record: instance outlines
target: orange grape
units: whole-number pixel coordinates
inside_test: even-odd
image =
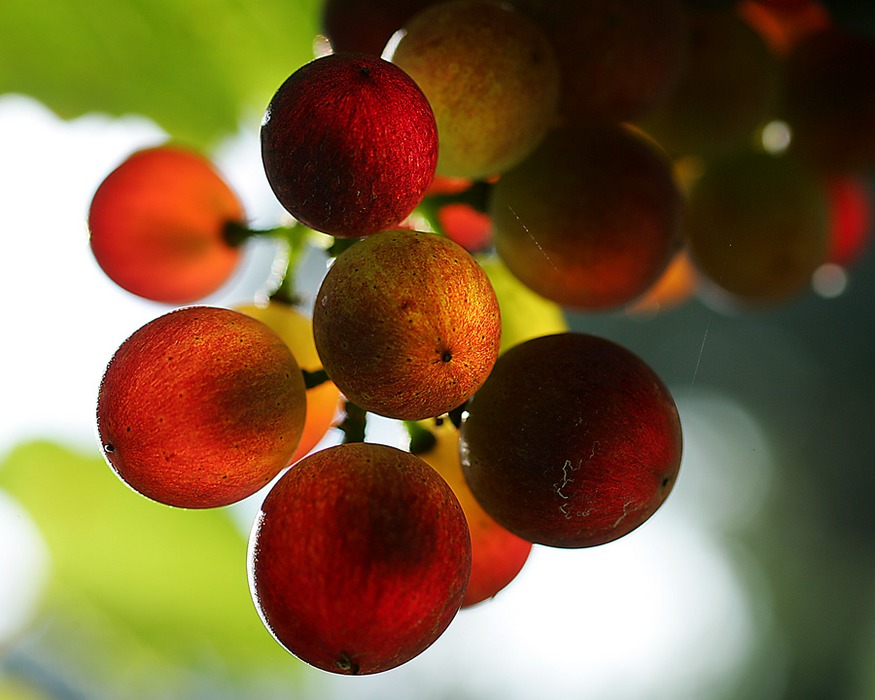
[[[239,306],[238,310],[263,322],[281,337],[289,347],[300,367],[308,372],[316,372],[322,369],[322,364],[315,347],[310,319],[290,305],[280,301],[272,300],[265,306],[247,305]],[[327,380],[306,390],[306,417],[301,441],[291,458],[290,463],[296,462],[310,452],[320,441],[331,427],[336,424],[341,403],[341,394],[333,382]]]
[[[242,225],[244,214],[241,202],[208,160],[197,153],[177,146],[165,145],[139,151],[130,156],[101,183],[92,200],[88,220],[91,248],[98,264],[115,283],[132,293],[151,300],[172,304],[183,304],[199,300],[215,291],[228,280],[238,263],[242,250],[230,243],[227,234],[229,225]]]

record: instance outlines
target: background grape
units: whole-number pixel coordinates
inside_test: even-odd
[[[496,252],[506,266],[527,286],[544,297],[572,309],[596,311],[624,306],[643,294],[663,272],[680,244],[682,200],[669,162],[657,148],[624,127],[612,126],[589,130],[566,127],[554,130],[531,156],[497,182],[490,203]]]
[[[435,112],[440,142],[437,171],[440,175],[483,178],[500,173],[517,164],[536,147],[554,122],[560,93],[560,73],[552,45],[537,25],[525,14],[490,0],[453,0],[434,5],[413,16],[390,55],[391,60],[413,77],[423,90]]]
[[[121,287],[144,298],[170,304],[190,303],[204,298],[226,283],[239,263],[240,250],[232,238],[232,227],[245,225],[245,216],[241,202],[208,160],[195,151],[173,146],[162,146],[133,153],[103,181],[93,197],[88,218],[91,249],[104,272]]]

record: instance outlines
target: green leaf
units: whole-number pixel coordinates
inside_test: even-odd
[[[42,692],[38,689],[17,678],[12,678],[0,677],[0,700],[52,700],[50,696]]]
[[[147,677],[158,666],[166,669],[185,667],[229,674],[300,671],[301,665],[272,638],[262,624],[250,596],[246,568],[246,539],[227,509],[185,510],[167,507],[144,498],[123,484],[99,455],[80,455],[50,442],[33,442],[15,448],[0,467],[0,485],[31,514],[48,545],[52,569],[44,614],[60,638],[69,633],[78,641],[64,653],[81,654],[96,674],[119,672]]]
[[[152,118],[173,137],[203,147],[238,129],[242,120],[259,120],[273,93],[291,72],[312,58],[321,0],[186,0],[41,0],[3,0],[0,4],[0,26],[4,29],[0,48],[0,93],[17,92],[37,98],[65,119],[91,112],[103,112],[111,115],[138,114]]]

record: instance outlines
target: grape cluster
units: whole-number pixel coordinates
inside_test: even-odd
[[[125,482],[154,501],[192,509],[234,504],[273,481],[251,532],[248,564],[254,603],[267,628],[292,654],[335,673],[375,673],[401,665],[423,651],[444,631],[460,608],[490,599],[520,573],[534,544],[575,549],[610,542],[639,527],[663,504],[677,479],[682,447],[681,421],[669,390],[645,362],[613,341],[565,330],[511,343],[506,332],[519,308],[497,295],[486,269],[497,264],[544,301],[578,312],[654,308],[701,290],[746,307],[789,300],[807,288],[813,271],[824,262],[853,263],[868,228],[869,204],[861,179],[874,165],[875,78],[858,66],[871,65],[875,43],[837,28],[814,0],[787,3],[747,0],[706,9],[678,0],[513,0],[326,0],[322,25],[333,50],[298,69],[277,89],[261,126],[262,160],[269,185],[296,224],[273,232],[299,247],[321,239],[334,258],[310,309],[294,295],[294,262],[267,304],[228,309],[193,304],[225,283],[250,236],[242,206],[207,159],[177,145],[136,152],[107,177],[94,196],[89,218],[93,253],[105,273],[127,291],[178,306],[139,329],[114,353],[101,384],[96,418],[105,459]],[[407,451],[364,441],[368,413],[403,421],[411,437]],[[344,444],[313,450],[333,425],[343,430]]]

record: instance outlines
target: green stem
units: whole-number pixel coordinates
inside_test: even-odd
[[[328,254],[333,258],[337,257],[347,249],[362,239],[358,238],[343,238],[335,237],[331,245],[327,249]]]
[[[270,295],[271,300],[277,301],[293,306],[298,306],[301,300],[297,292],[295,273],[302,257],[307,248],[307,243],[312,231],[306,227],[298,225],[290,226],[286,225],[265,229],[253,229],[240,222],[227,222],[224,233],[226,241],[233,246],[239,246],[255,236],[264,237],[271,237],[286,243],[288,259],[279,285]]]
[[[295,276],[295,267],[292,256],[290,255],[279,286],[270,294],[270,300],[276,302],[282,303],[292,307],[296,307],[301,303],[301,299],[297,292]]]
[[[223,233],[226,242],[233,247],[237,247],[241,245],[251,238],[257,236],[267,236],[281,238],[288,241],[296,237],[292,234],[297,231],[298,227],[290,226],[279,226],[268,229],[254,229],[242,222],[230,221],[225,224]]]

